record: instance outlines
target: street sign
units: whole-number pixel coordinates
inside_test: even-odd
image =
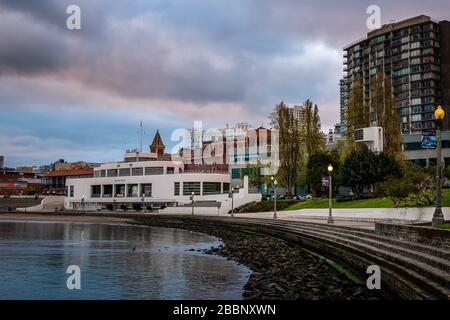
[[[436,131],[434,130],[424,130],[423,132],[422,130],[421,143],[421,147],[425,149],[435,149],[437,144],[436,141]]]
[[[324,187],[328,187],[329,185],[329,177],[324,176],[323,178],[322,176],[322,186]]]

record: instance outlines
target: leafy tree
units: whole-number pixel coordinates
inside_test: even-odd
[[[446,179],[450,180],[450,165],[446,167],[443,171],[443,175]]]
[[[400,178],[392,178],[387,180],[383,185],[385,195],[392,199],[395,207],[398,207],[401,201],[407,202],[411,202],[416,206],[433,204],[435,197],[433,178],[430,174],[427,169],[408,163],[403,170],[404,170],[404,175]]]
[[[318,150],[315,154],[310,156],[307,166],[306,181],[309,186],[314,197],[320,194],[322,189],[322,177],[328,175],[328,165],[332,163],[333,169],[333,178],[338,177],[339,167],[340,162],[339,159],[339,155],[336,150],[331,152]],[[339,179],[334,179],[333,184],[336,189],[339,183]]]
[[[321,131],[321,123],[317,104],[313,105],[312,101],[308,100],[305,101],[303,106],[304,110],[304,115],[303,119],[299,119],[304,121],[304,123],[301,123],[302,131],[302,139],[306,146],[306,156],[309,157],[315,153],[319,150],[323,148],[325,141],[324,137]]]
[[[376,126],[383,127],[383,133],[384,151],[390,154],[398,154],[401,150],[401,127],[400,116],[395,103],[395,98],[393,94],[392,85],[389,77],[383,77],[383,73],[380,72],[376,74],[371,86],[370,105],[371,110],[376,114]]]
[[[354,140],[354,133],[356,129],[367,127],[370,125],[370,114],[369,105],[365,101],[364,96],[363,83],[361,80],[357,80],[352,83],[352,89],[348,101],[346,115],[346,124],[347,135],[350,140]]]
[[[281,185],[287,188],[288,195],[292,195],[292,191],[298,178],[300,164],[303,155],[302,140],[302,130],[300,121],[293,113],[291,108],[287,106],[284,102],[280,102],[271,115],[271,125],[275,128],[279,130],[279,151],[280,167],[277,174],[277,179]]]
[[[352,188],[359,194],[361,194],[365,185],[372,185],[377,182],[381,182],[390,177],[402,177],[402,172],[400,164],[392,154],[382,153],[376,154],[372,151],[364,144],[356,144],[350,153],[345,159],[343,163],[341,175],[342,177],[342,184]]]

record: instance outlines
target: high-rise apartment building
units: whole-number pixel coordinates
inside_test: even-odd
[[[403,147],[405,151],[420,149],[420,137],[423,130],[431,130],[435,128],[434,115],[434,110],[437,105],[442,105],[447,113],[444,122],[444,130],[450,130],[450,21],[435,21],[427,16],[422,15],[413,18],[385,25],[368,33],[366,38],[355,42],[344,48],[344,78],[341,82],[343,94],[351,93],[352,82],[362,81],[365,102],[370,106],[370,95],[376,74],[381,74],[390,80],[400,117],[403,136]],[[371,108],[371,125],[375,126],[377,117],[376,112]],[[444,156],[450,157],[450,150],[444,150]],[[422,156],[418,154],[412,158]]]

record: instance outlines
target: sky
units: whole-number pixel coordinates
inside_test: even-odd
[[[140,141],[138,131],[141,120],[144,127],[144,145],[148,146],[158,128],[169,151],[176,141],[169,141],[174,129],[192,127],[195,121],[203,121],[203,129],[220,128],[240,122],[247,122],[254,126],[270,126],[268,116],[279,101],[294,105],[310,99],[319,106],[323,132],[329,130],[339,119],[339,80],[343,74],[343,46],[366,36],[367,7],[374,4],[380,7],[382,24],[424,14],[438,20],[450,20],[450,0],[422,1],[371,1],[362,0],[340,1],[306,0],[101,0],[0,0],[0,155],[4,155],[8,167],[23,165],[45,165],[62,158],[69,161],[108,162],[122,159],[124,150],[139,147]],[[74,4],[81,8],[81,30],[70,30],[66,27],[67,7]]]

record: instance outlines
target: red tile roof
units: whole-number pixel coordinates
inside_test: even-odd
[[[93,175],[94,170],[92,169],[94,168],[89,168],[87,169],[67,170],[55,171],[51,171],[44,175],[46,177],[50,177],[69,176],[88,175]]]

